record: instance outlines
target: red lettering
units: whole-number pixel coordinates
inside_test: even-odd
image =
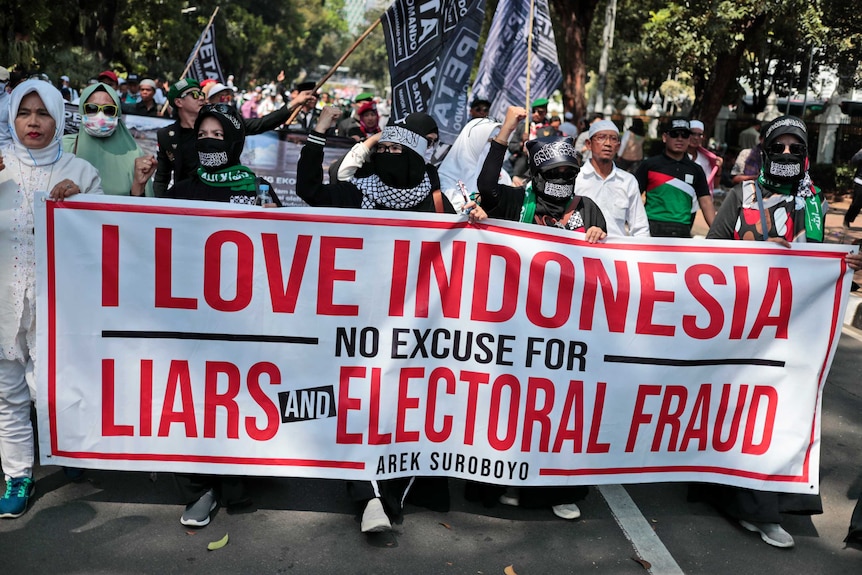
[[[119,303],[119,226],[113,225],[102,225],[102,307],[117,307]]]
[[[644,413],[645,400],[649,396],[656,396],[661,394],[662,390],[661,386],[657,385],[642,385],[638,387],[634,412],[632,416],[630,430],[626,445],[625,452],[633,452],[636,441],[639,427],[652,421],[652,415]]]
[[[651,447],[651,451],[656,452],[660,450],[663,435],[666,427],[670,427],[671,431],[668,443],[668,451],[672,452],[676,451],[681,424],[680,423],[680,418],[685,409],[687,397],[687,390],[684,386],[668,385],[665,389],[659,414],[656,424],[656,430]],[[676,404],[675,408],[671,408],[674,399],[676,399]]]
[[[629,298],[631,289],[627,265],[625,261],[614,261],[618,287],[615,295],[609,276],[600,259],[592,258],[584,258],[584,290],[581,308],[579,329],[583,331],[590,331],[597,313],[595,308],[598,288],[601,284],[604,309],[604,314],[597,315],[606,317],[609,332],[623,333],[625,327]]]
[[[365,368],[357,366],[353,367],[342,366],[339,375],[339,396],[337,410],[336,444],[361,444],[363,440],[363,433],[347,433],[347,417],[349,411],[361,409],[361,399],[349,397],[349,386],[351,378],[365,378]]]
[[[715,266],[704,264],[697,264],[687,269],[685,273],[685,281],[689,291],[697,302],[701,304],[708,313],[709,321],[703,329],[697,325],[697,316],[691,315],[683,315],[682,326],[685,333],[695,339],[711,339],[717,336],[723,328],[724,313],[720,304],[700,283],[700,276],[709,276],[713,281],[713,285],[726,285],[727,281],[720,269]]]
[[[265,233],[261,235],[263,251],[269,289],[274,313],[294,313],[298,297],[309,255],[312,237],[307,235],[298,235],[286,287],[284,283],[279,244],[277,234]]]
[[[491,391],[490,416],[488,428],[488,442],[492,448],[501,451],[505,451],[511,448],[516,438],[517,428],[518,406],[520,402],[520,384],[516,377],[510,374],[503,374],[494,381]],[[500,414],[502,405],[501,398],[504,388],[509,388],[509,401],[507,419],[505,426],[506,435],[501,439],[498,434]]]
[[[197,437],[196,422],[191,385],[191,381],[188,361],[182,360],[172,360],[170,364],[166,390],[163,404],[158,433],[158,437],[168,437],[171,424],[180,423],[184,424],[186,437]],[[177,391],[180,391],[180,409],[175,411],[173,408],[176,400]]]
[[[778,401],[777,391],[773,388],[768,386],[754,386],[752,397],[747,419],[742,449],[742,453],[754,455],[762,455],[768,450],[773,434]],[[756,427],[759,405],[762,398],[766,399],[767,404],[761,439],[760,443],[755,444],[754,435]]]
[[[115,404],[116,400],[114,374],[114,359],[102,359],[102,435],[106,437],[115,436],[134,436],[134,429],[132,425],[117,425],[115,421]]]
[[[477,245],[476,262],[476,269],[471,310],[471,320],[489,322],[504,322],[510,320],[514,315],[517,309],[519,286],[520,267],[521,263],[520,256],[514,249],[505,246],[481,243]],[[499,309],[495,311],[489,310],[488,296],[491,278],[491,260],[495,257],[502,258],[504,265],[504,276],[503,285],[499,287],[502,298]]]
[[[639,262],[638,267],[641,286],[641,295],[637,318],[636,333],[647,335],[673,336],[675,331],[674,325],[653,324],[654,307],[657,302],[674,302],[674,291],[656,290],[655,273],[676,273],[676,265],[664,263],[649,263]]]
[[[320,238],[321,245],[318,278],[318,289],[319,295],[317,305],[317,314],[322,315],[345,316],[357,316],[359,310],[358,305],[334,304],[334,285],[336,281],[355,282],[356,271],[352,269],[341,269],[335,267],[337,250],[346,249],[361,250],[363,246],[363,238],[333,237],[325,236]]]
[[[603,409],[606,390],[606,382],[597,382],[596,396],[587,447],[587,453],[608,453],[610,448],[610,443],[602,443],[598,442],[598,437],[603,414]]]
[[[460,314],[466,243],[462,241],[454,241],[450,244],[452,249],[451,280],[447,281],[446,269],[443,260],[440,242],[422,242],[420,254],[416,291],[415,313],[416,317],[428,317],[431,278],[431,270],[433,269],[438,291],[440,295],[443,316],[449,318],[457,318]]]
[[[153,360],[141,360],[141,384],[139,398],[140,396],[140,436],[145,437],[152,436],[153,385]]]
[[[788,268],[770,268],[764,298],[756,317],[748,339],[755,339],[759,337],[763,329],[767,326],[772,326],[776,328],[775,339],[787,339],[792,301],[792,285]],[[777,297],[780,297],[778,313],[774,316],[769,315]]]
[[[268,375],[269,385],[281,385],[281,375],[277,366],[269,362],[260,362],[254,364],[250,369],[247,375],[247,385],[250,397],[262,408],[266,417],[266,427],[257,427],[257,417],[246,416],[244,420],[246,432],[251,439],[258,441],[266,441],[274,438],[279,428],[280,418],[279,407],[266,395],[261,386],[261,375]]]
[[[473,445],[474,441],[479,387],[480,385],[489,383],[489,374],[470,371],[460,371],[460,379],[468,384],[467,404],[465,417],[466,421],[465,426],[464,445]]]
[[[734,340],[742,338],[746,319],[750,293],[750,285],[747,268],[740,266],[734,266],[734,282],[736,290],[736,298],[735,296],[729,339]]]
[[[204,251],[204,297],[209,306],[214,310],[226,312],[234,312],[239,311],[247,307],[252,299],[254,275],[254,246],[252,240],[243,233],[230,230],[223,230],[214,233],[206,240]],[[237,266],[235,275],[234,298],[229,300],[223,298],[221,293],[223,248],[225,244],[232,244],[236,246],[236,262]]]
[[[204,428],[203,437],[208,438],[216,438],[216,414],[218,406],[224,408],[227,414],[226,431],[226,437],[232,439],[238,439],[239,417],[239,408],[236,402],[236,397],[240,391],[241,377],[238,367],[229,362],[207,361],[205,370],[204,413]],[[219,375],[225,375],[227,379],[227,390],[223,393],[218,393]]]
[[[747,397],[748,385],[741,385],[738,392],[736,405],[728,432],[728,436],[726,440],[721,440],[721,433],[722,429],[726,429],[725,420],[728,410],[730,398],[731,387],[728,383],[722,386],[722,393],[720,403],[718,409],[713,432],[713,448],[719,452],[726,452],[732,449],[737,439],[743,408]]]
[[[526,314],[529,320],[538,327],[557,328],[565,324],[570,316],[572,304],[574,281],[574,266],[570,260],[559,254],[551,252],[538,252],[530,263],[526,308]],[[545,298],[543,293],[547,266],[550,261],[559,264],[559,279],[556,296]],[[542,315],[542,303],[550,300],[556,307],[553,315],[549,317]]]
[[[185,309],[197,309],[197,298],[177,297],[172,296],[172,230],[168,228],[156,228],[155,233],[155,307],[160,308]]]
[[[369,436],[368,444],[372,445],[391,444],[391,433],[381,434],[379,430],[380,423],[381,383],[381,376],[382,372],[381,368],[372,368],[371,372],[370,395],[368,432]]]
[[[538,448],[540,452],[547,452],[550,440],[551,424],[549,416],[554,404],[554,384],[550,379],[529,377],[528,383],[526,403],[524,417],[521,449],[524,453],[531,451],[531,447],[534,424],[538,423],[540,430],[540,439]],[[544,399],[541,408],[537,406],[539,390],[541,391]]]
[[[700,386],[698,393],[693,406],[691,415],[680,445],[680,451],[687,451],[690,441],[697,439],[698,444],[697,451],[705,451],[708,443],[708,423],[711,394],[712,385],[707,383]]]
[[[445,381],[445,393],[449,395],[454,395],[456,391],[456,383],[454,375],[450,369],[442,367],[438,367],[433,370],[429,377],[428,387],[427,406],[425,418],[425,434],[429,441],[436,443],[440,443],[446,441],[451,434],[453,425],[453,419],[452,415],[444,415],[442,419],[442,429],[438,430],[434,427],[438,395],[438,388],[440,381]]]
[[[419,408],[419,398],[408,396],[409,386],[410,380],[424,377],[425,369],[416,367],[418,368],[402,368],[399,377],[398,397],[396,421],[396,428],[395,441],[398,443],[415,442],[419,441],[420,435],[418,431],[408,431],[406,428],[406,411]]]
[[[575,380],[570,380],[558,429],[553,446],[553,453],[561,452],[563,442],[571,440],[573,444],[572,453],[581,453],[582,449],[584,404],[583,399],[583,381]],[[569,423],[573,423],[573,427],[568,427]]]
[[[403,317],[406,298],[408,271],[409,254],[410,250],[410,242],[405,240],[396,240],[394,243],[394,250],[392,262],[391,281],[389,305],[389,317]]]

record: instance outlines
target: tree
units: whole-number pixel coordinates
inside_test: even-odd
[[[563,75],[562,95],[565,109],[572,112],[576,119],[585,115],[586,109],[587,61],[587,45],[598,0],[550,0],[550,6],[554,21],[558,23],[555,33],[558,47],[558,55]]]

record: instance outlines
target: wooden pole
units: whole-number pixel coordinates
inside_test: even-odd
[[[195,45],[195,49],[180,77],[180,81],[185,78],[192,64],[196,58],[201,46],[200,41]],[[211,16],[201,36],[201,37],[205,36],[207,30],[211,27],[219,9],[218,5]],[[166,101],[161,110],[160,115],[163,115],[165,111],[170,104],[170,102]]]
[[[531,118],[530,93],[531,62],[532,52],[533,26],[534,8],[535,4],[534,0],[531,0],[530,5],[529,24],[528,28],[527,45],[528,50],[527,57],[526,84],[526,103],[525,108],[527,112],[525,122],[524,141],[527,141],[529,138]]]
[[[352,53],[373,31],[380,23],[380,18],[378,18],[367,28],[329,70],[316,84],[313,90],[316,93],[337,70]],[[291,124],[295,119],[303,106],[297,106],[293,111],[286,122],[287,125]]]

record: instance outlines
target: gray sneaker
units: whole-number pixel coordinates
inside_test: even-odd
[[[187,505],[180,521],[182,525],[196,527],[203,527],[209,524],[210,520],[210,513],[217,507],[217,502],[214,491],[210,489],[195,502]]]
[[[749,531],[760,533],[762,540],[770,545],[781,548],[788,548],[793,547],[795,543],[791,535],[787,532],[777,523],[762,523],[750,522],[743,520],[739,520],[740,525]]]

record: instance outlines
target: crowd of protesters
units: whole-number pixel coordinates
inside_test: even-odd
[[[271,185],[239,162],[246,135],[287,126],[308,135],[297,166],[297,195],[312,206],[399,210],[467,216],[471,222],[495,218],[580,232],[590,244],[612,236],[690,238],[695,213],[700,210],[710,228],[707,238],[777,242],[823,241],[823,198],[808,176],[808,139],[805,123],[785,115],[762,127],[753,125],[738,171],[738,184],[716,213],[711,193],[720,163],[702,145],[704,123],[686,118],[669,118],[662,131],[663,152],[644,159],[642,122],[624,131],[598,113],[576,127],[569,116],[548,115],[548,98],[535,99],[530,110],[511,105],[500,122],[487,116],[492,103],[479,95],[470,102],[470,120],[452,146],[438,147],[439,131],[434,117],[419,112],[393,122],[387,101],[368,92],[355,94],[316,92],[313,81],[286,86],[282,75],[265,85],[239,91],[229,76],[225,83],[182,78],[173,82],[104,70],[83,86],[74,86],[65,75],[55,84],[43,75],[12,74],[0,67],[0,267],[3,271],[0,304],[0,453],[7,488],[0,501],[0,518],[16,518],[25,513],[35,488],[33,473],[35,450],[30,414],[36,324],[35,253],[32,206],[35,191],[47,191],[58,201],[79,193],[124,195],[281,206],[279,197],[260,197]],[[821,513],[819,496],[798,497],[720,486],[700,486],[697,493],[775,547],[792,547],[794,539],[780,527],[782,512]],[[447,510],[449,489],[445,480],[410,479],[349,483],[350,494],[359,505],[362,532],[389,530],[412,495]],[[176,474],[186,506],[180,520],[186,526],[205,527],[216,505],[245,505],[250,501],[240,478]],[[585,496],[588,488],[495,488],[467,482],[468,499],[526,507],[546,507],[565,520],[581,516],[576,502]],[[144,154],[124,126],[124,114],[169,117],[175,122],[159,130],[157,157]],[[330,137],[352,138],[357,144],[324,176],[322,151]],[[77,105],[82,119],[80,133],[64,136],[64,101]],[[853,271],[862,268],[862,255],[848,254],[845,262]]]

